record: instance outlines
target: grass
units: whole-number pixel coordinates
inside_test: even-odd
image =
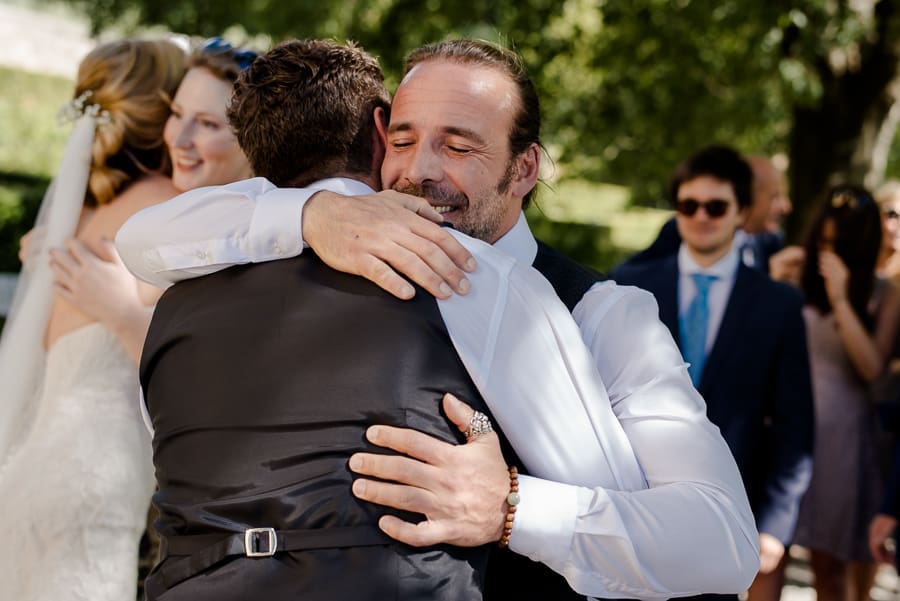
[[[0,97],[0,150],[0,272],[15,272],[20,268],[17,256],[19,239],[32,225],[45,190],[62,154],[70,126],[57,127],[56,116],[59,106],[70,98],[73,83],[63,78],[34,74],[7,68],[0,68],[0,90],[5,91]]]
[[[0,68],[0,90],[4,91],[0,96],[0,122],[3,126],[0,130],[0,172],[50,177],[57,167],[70,127],[57,125],[56,114],[60,106],[71,98],[73,82],[63,78],[34,74],[7,68]]]
[[[621,186],[571,179],[549,186],[542,186],[535,203],[526,213],[535,235],[573,258],[602,272],[608,273],[614,265],[652,242],[662,225],[672,214],[668,211],[630,206],[630,194],[628,189]]]

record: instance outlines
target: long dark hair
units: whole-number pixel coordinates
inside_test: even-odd
[[[806,296],[806,302],[825,314],[832,311],[826,291],[823,277],[819,273],[819,247],[825,224],[830,221],[834,226],[835,237],[833,247],[835,252],[849,269],[848,299],[852,307],[864,324],[871,328],[872,321],[868,308],[874,288],[876,264],[881,244],[882,233],[880,212],[871,194],[863,188],[850,185],[839,185],[830,189],[820,210],[812,224],[805,243],[806,257],[801,284]]]

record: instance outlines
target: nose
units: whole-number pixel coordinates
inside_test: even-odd
[[[427,182],[436,182],[441,180],[443,173],[440,158],[436,152],[426,145],[421,144],[416,147],[415,151],[409,154],[407,163],[405,164],[401,174],[401,179],[405,179],[414,184],[421,184]]]
[[[178,148],[190,148],[193,144],[194,120],[182,119],[177,126],[176,134],[174,138],[174,145]]]
[[[782,215],[787,215],[792,213],[793,208],[792,203],[790,199],[786,194],[782,194],[779,198],[779,208]]]

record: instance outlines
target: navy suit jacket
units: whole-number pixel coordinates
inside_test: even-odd
[[[706,401],[708,416],[720,429],[735,458],[742,475],[760,532],[766,532],[786,544],[790,542],[796,523],[800,500],[811,478],[814,420],[809,364],[801,297],[795,289],[771,280],[761,272],[740,264],[715,341],[706,362],[698,389]],[[639,264],[620,267],[612,275],[618,283],[638,286],[654,294],[659,305],[660,316],[679,345],[678,294],[679,271],[675,254]]]

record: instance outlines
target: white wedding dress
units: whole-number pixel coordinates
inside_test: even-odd
[[[0,470],[0,599],[23,601],[132,601],[136,594],[138,547],[154,485],[150,440],[140,417],[136,368],[111,332],[96,322],[60,337],[47,353],[42,390],[30,430]]]

